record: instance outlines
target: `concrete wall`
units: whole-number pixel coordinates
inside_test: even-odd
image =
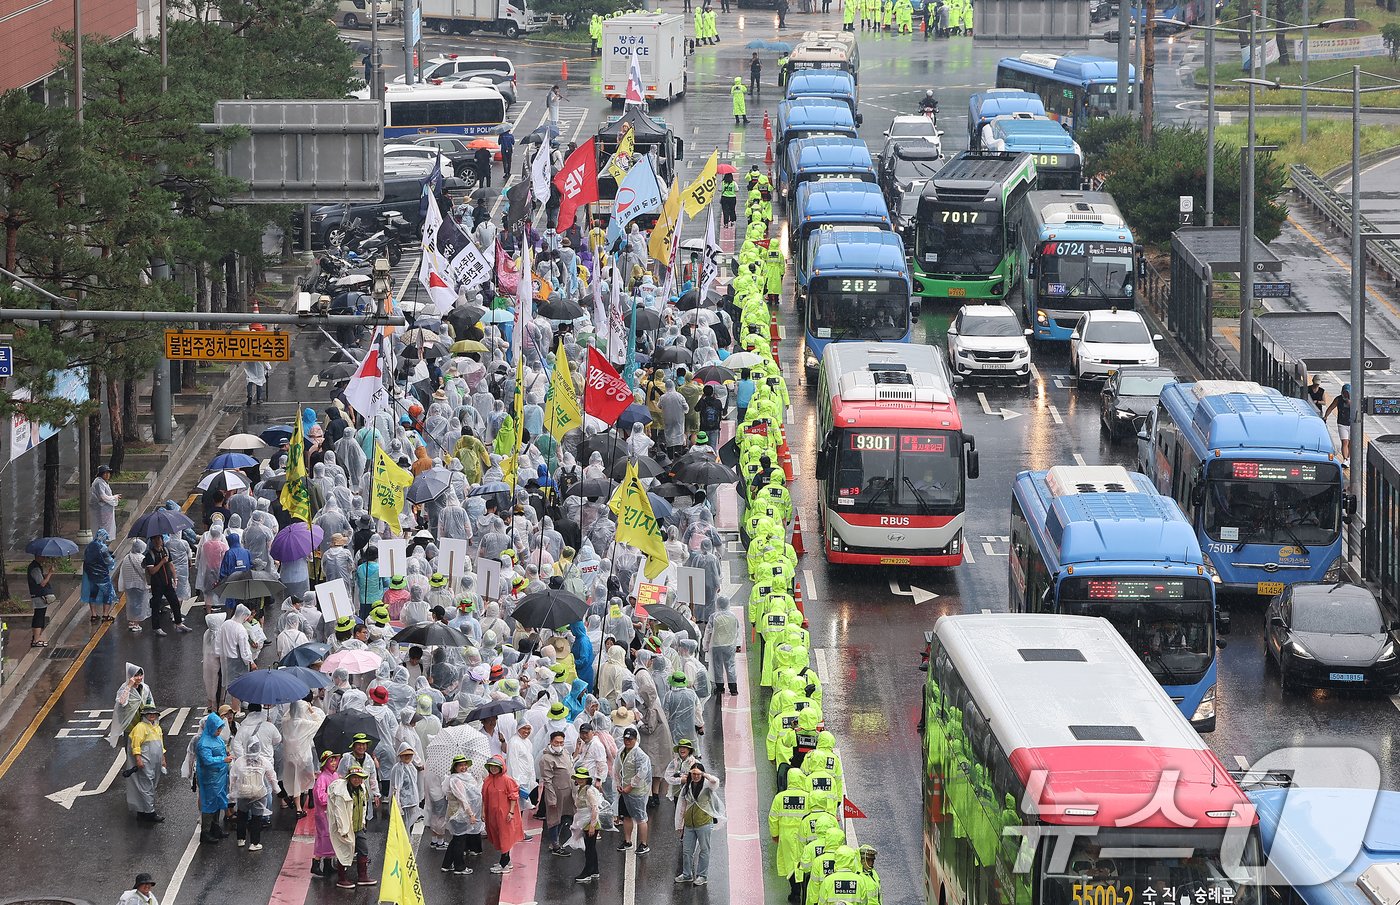
[[[1090,28],[1088,0],[977,0],[974,9],[974,33],[976,41],[1022,45],[1037,43],[1065,48],[1079,47],[1087,42]]]

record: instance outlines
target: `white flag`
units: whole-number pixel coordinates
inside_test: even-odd
[[[699,301],[703,303],[708,293],[720,274],[720,258],[722,251],[717,239],[714,205],[711,205],[706,231],[701,274],[697,288]]]
[[[459,290],[465,291],[474,289],[486,282],[491,276],[491,264],[474,242],[467,241],[461,249],[450,262],[449,271],[451,279]]]
[[[349,381],[344,391],[345,400],[366,422],[372,422],[376,415],[387,408],[387,399],[383,377],[384,372],[382,353],[382,330],[377,328],[372,337],[368,351]]]
[[[634,48],[629,58],[628,81],[624,102],[625,106],[644,103],[645,95],[643,90],[639,59]]]
[[[551,149],[548,141],[542,141],[533,161],[531,179],[531,195],[533,199],[546,204],[550,197],[550,191],[552,180],[552,176],[550,163]]]
[[[517,289],[517,322],[514,332],[514,341],[519,344],[518,349],[520,356],[524,353],[528,329],[533,319],[534,275],[531,248],[527,237],[520,245],[521,257],[519,279]]]
[[[422,260],[418,275],[419,281],[427,291],[439,314],[445,314],[452,310],[458,299],[458,288],[451,280],[450,262],[438,250],[438,233],[443,221],[435,196],[429,195],[427,199],[427,210],[424,218],[422,234]]]

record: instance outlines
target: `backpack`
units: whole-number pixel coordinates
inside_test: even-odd
[[[694,691],[698,698],[702,700],[707,699],[712,694],[711,679],[707,669],[697,669],[694,679]]]
[[[719,430],[722,418],[722,409],[718,401],[710,397],[710,400],[702,400],[698,407],[699,422],[701,429],[708,431]]]
[[[267,793],[263,765],[259,757],[245,755],[239,761],[234,787],[235,797],[239,799],[260,799]]]

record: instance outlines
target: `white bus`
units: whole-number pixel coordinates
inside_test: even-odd
[[[506,119],[506,104],[500,92],[489,86],[470,82],[461,82],[448,85],[387,85],[384,94],[384,138],[411,140],[419,136],[438,134],[474,135],[494,135],[501,131]],[[362,89],[353,95],[362,98],[369,98],[368,89]]]

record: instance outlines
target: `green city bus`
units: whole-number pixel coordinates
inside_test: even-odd
[[[1016,212],[1024,195],[1036,187],[1036,171],[1033,154],[1012,152],[966,151],[956,156],[925,185],[917,207],[911,269],[916,294],[931,299],[1003,301],[1015,285],[1013,266],[1016,250]]]

